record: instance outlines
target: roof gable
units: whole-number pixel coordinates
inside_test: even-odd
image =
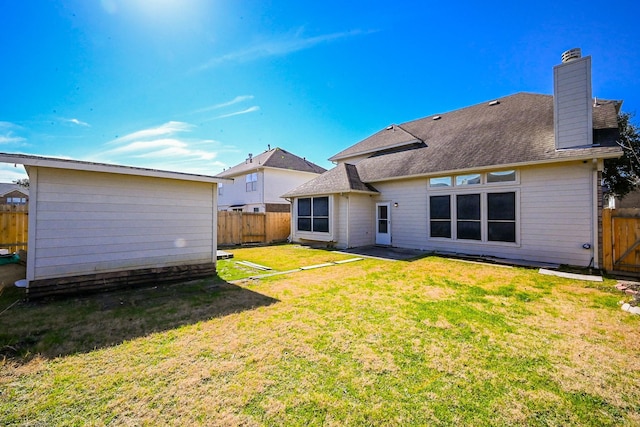
[[[399,125],[393,124],[356,144],[331,157],[329,160],[334,161],[350,158],[356,156],[371,154],[381,151],[390,150],[418,143],[422,141]]]
[[[327,170],[307,160],[280,148],[276,147],[253,157],[220,173],[215,176],[222,177],[229,177],[246,174],[259,168],[267,167],[288,170],[290,170],[320,174]]]
[[[281,196],[285,198],[311,195],[345,193],[353,193],[351,192],[375,194],[379,192],[372,186],[363,182],[360,178],[357,168],[353,164],[341,163],[334,168],[292,190]]]

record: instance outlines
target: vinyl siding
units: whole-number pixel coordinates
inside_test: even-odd
[[[350,220],[349,229],[350,236],[348,242],[350,247],[368,246],[375,244],[375,199],[368,195],[350,194],[348,199]]]
[[[561,64],[554,68],[554,90],[556,145],[560,149],[587,145],[592,143],[591,70],[590,57],[585,57],[580,59]]]
[[[375,202],[391,202],[390,214],[391,226],[391,240],[392,246],[398,247],[424,249],[427,244],[427,183],[426,178],[379,183],[372,183],[381,194]],[[397,203],[397,208],[393,205]],[[375,234],[375,228],[372,229]]]
[[[280,197],[280,196],[294,189],[318,176],[318,174],[306,172],[273,168],[265,168],[263,172],[264,176],[264,203],[278,203],[285,204],[290,202]]]
[[[576,162],[564,165],[526,168],[519,170],[520,185],[478,186],[478,192],[516,191],[518,242],[512,243],[435,239],[428,239],[428,192],[426,180],[399,181],[392,183],[374,183],[381,193],[380,201],[392,202],[392,246],[473,255],[481,255],[505,258],[574,265],[589,265],[593,251],[582,249],[585,242],[595,246],[592,235],[592,164]],[[454,193],[434,192],[431,194],[458,194]],[[397,201],[398,207],[393,206]]]
[[[28,279],[32,280],[142,268],[149,268],[188,264],[210,263],[215,261],[215,184],[113,174],[44,168],[38,168],[35,182],[38,198],[34,221],[37,232],[29,244],[35,248],[34,266]]]

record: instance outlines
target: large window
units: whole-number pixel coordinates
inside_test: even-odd
[[[451,195],[437,195],[429,197],[430,219],[430,237],[499,242],[516,242],[516,192],[506,192],[496,193],[488,192],[473,194],[457,194],[452,200]],[[452,232],[452,222],[455,223],[455,236]],[[452,211],[451,207],[451,201],[455,205]]]
[[[246,175],[246,190],[247,192],[256,191],[257,189],[257,173],[251,173]]]
[[[488,230],[488,241],[516,242],[516,219],[515,196],[515,192],[506,192],[504,193],[491,193],[487,194]]]
[[[320,232],[329,232],[329,197],[323,197],[301,198],[297,200],[297,231]]]
[[[462,175],[429,178],[429,237],[434,238],[488,242],[498,242],[517,243],[517,190],[510,191],[518,182],[517,170],[504,170]]]
[[[451,210],[450,195],[444,195],[442,196],[430,196],[430,212],[431,216],[430,227],[430,233],[431,237],[438,237],[451,238]]]
[[[457,195],[456,200],[457,210],[457,238],[460,239],[481,240],[481,217],[480,194],[467,194],[465,195]]]

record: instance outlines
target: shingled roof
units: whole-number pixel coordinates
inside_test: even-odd
[[[266,167],[315,173],[320,174],[327,170],[307,160],[280,148],[276,147],[253,157],[216,175],[216,177],[231,177],[248,173],[250,171],[254,171],[259,168]]]
[[[355,165],[344,163],[341,164],[291,191],[281,196],[285,198],[296,197],[311,195],[316,195],[342,193],[354,193],[377,194],[378,192],[373,186],[364,183],[360,178]]]
[[[601,158],[616,157],[621,154],[621,148],[614,142],[617,135],[617,112],[619,103],[615,101],[600,101],[593,107],[594,127],[594,146],[560,150],[555,149],[553,97],[549,95],[519,93],[491,102],[487,102],[439,115],[437,119],[429,117],[401,124],[402,128],[424,141],[427,147],[362,160],[357,166],[360,176],[365,183],[408,176],[425,175],[457,171],[512,166],[568,160],[586,157]],[[366,139],[359,144],[366,146],[370,143]]]
[[[365,154],[371,156],[355,164],[357,175],[362,185],[382,181],[414,176],[429,176],[467,171],[593,158],[611,158],[620,156],[622,152],[615,140],[618,136],[617,115],[621,101],[598,100],[593,109],[594,146],[555,150],[553,99],[551,95],[519,93],[513,95],[453,111],[388,127],[333,156],[332,160],[346,159]],[[339,166],[290,192],[286,196],[321,194],[343,192],[344,181],[332,191],[330,185],[336,178],[325,176],[333,173]]]

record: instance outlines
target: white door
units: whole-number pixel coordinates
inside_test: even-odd
[[[390,203],[376,203],[376,245],[391,245],[391,238]]]

